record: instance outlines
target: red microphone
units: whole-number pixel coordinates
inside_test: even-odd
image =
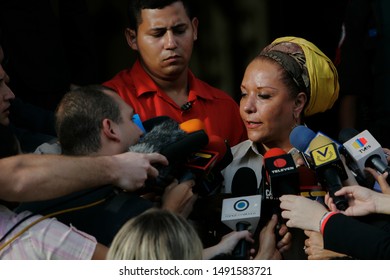
[[[325,196],[326,192],[318,183],[318,179],[317,179],[315,171],[303,165],[298,167],[299,179],[299,187],[300,195],[306,197],[313,199],[316,199],[317,197],[321,197]]]
[[[209,142],[204,149],[202,149],[192,154],[188,159],[186,163],[186,167],[197,169],[206,173],[207,173],[223,158],[226,153],[227,149],[226,145],[222,138],[212,134],[209,138]]]
[[[223,160],[227,161],[226,160],[225,155],[229,154],[230,149],[222,138],[216,135],[208,135],[209,140],[207,145],[203,148],[196,152],[192,153],[185,164],[187,167],[208,173],[215,165]],[[204,123],[199,119],[191,119],[179,124],[180,129],[181,129],[187,133],[190,134],[197,131],[202,130],[206,132]],[[228,163],[231,163],[231,158],[230,160]],[[226,163],[224,167],[226,167]]]
[[[294,161],[292,155],[287,153],[283,150],[279,148],[274,148],[267,151],[264,155],[264,164],[266,171],[267,180],[271,187],[271,195],[273,199],[277,198],[284,194],[299,194],[299,174]]]

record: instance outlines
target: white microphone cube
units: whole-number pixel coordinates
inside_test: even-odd
[[[363,131],[343,144],[347,151],[356,162],[360,170],[363,171],[365,167],[366,160],[373,155],[379,155],[383,163],[387,164],[387,160],[385,155],[381,146],[375,138],[371,134],[371,133],[366,130]]]
[[[222,222],[233,230],[237,230],[237,223],[248,223],[248,231],[254,231],[256,228],[260,218],[261,212],[261,207],[262,195],[253,195],[251,196],[247,196],[232,198],[225,199],[223,200],[221,220]]]

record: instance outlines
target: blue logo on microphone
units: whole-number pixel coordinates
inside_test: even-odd
[[[249,202],[247,200],[243,199],[242,200],[238,200],[234,205],[234,209],[237,211],[245,211],[249,206]]]

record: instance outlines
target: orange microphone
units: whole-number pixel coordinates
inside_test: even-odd
[[[181,129],[187,133],[191,133],[199,130],[203,130],[206,132],[205,126],[203,122],[199,119],[191,119],[189,120],[188,120],[179,124],[180,129]]]

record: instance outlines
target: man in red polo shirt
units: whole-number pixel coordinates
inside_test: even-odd
[[[128,13],[130,24],[125,33],[128,44],[134,50],[138,52],[138,58],[132,68],[121,71],[104,85],[113,88],[140,116],[143,121],[157,116],[166,115],[181,123],[190,119],[198,118],[204,122],[208,135],[216,135],[227,140],[232,147],[242,141],[247,139],[246,131],[239,113],[239,107],[232,97],[225,92],[211,86],[195,77],[189,69],[189,63],[191,56],[194,42],[197,38],[198,19],[193,16],[187,0],[179,0],[165,1],[162,5],[160,0],[150,1],[137,0],[130,2]]]

